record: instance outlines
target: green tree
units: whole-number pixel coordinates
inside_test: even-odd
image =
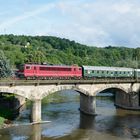
[[[5,56],[2,50],[0,50],[0,78],[4,78],[8,77],[12,75],[12,72],[10,67],[9,62]]]

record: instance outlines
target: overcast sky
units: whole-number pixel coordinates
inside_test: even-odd
[[[73,40],[80,43],[92,46],[96,46],[101,47],[111,45],[116,45],[130,47],[140,47],[140,0],[0,0],[0,34],[33,35],[48,35],[55,36],[68,39]]]

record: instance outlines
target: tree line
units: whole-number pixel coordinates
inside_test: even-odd
[[[125,67],[140,68],[140,48],[129,48],[121,46],[109,46],[101,48],[101,47],[83,45],[74,41],[71,41],[67,39],[57,37],[47,36],[29,36],[19,35],[21,36],[14,35],[10,34],[12,35],[0,35],[0,55],[5,57],[10,61],[6,64],[10,65],[13,68],[18,68],[20,64],[29,63],[35,63],[39,64],[43,63],[54,64],[64,64],[69,65],[76,64],[80,66],[82,65],[103,66],[118,66]],[[0,57],[0,66],[1,68],[2,59],[4,59]]]

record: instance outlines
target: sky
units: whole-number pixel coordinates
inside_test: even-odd
[[[55,36],[68,39],[73,40],[82,44],[92,46],[103,47],[111,45],[113,46],[117,46],[134,47],[132,48],[140,47],[140,0],[0,0],[0,34],[30,35],[34,36],[38,35]]]

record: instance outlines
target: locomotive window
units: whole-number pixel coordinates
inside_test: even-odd
[[[45,67],[40,67],[40,70],[47,70],[47,68]]]
[[[76,71],[76,68],[74,68],[74,71]]]
[[[31,66],[26,66],[26,69],[31,69]]]
[[[94,71],[91,72],[94,73]]]
[[[71,68],[62,68],[62,71],[71,71]],[[76,71],[76,68],[74,68],[74,71]],[[61,68],[60,67],[60,69],[61,69]]]
[[[71,68],[63,68],[51,67],[40,67],[40,70],[55,71],[71,71]],[[75,68],[75,70],[76,70],[76,69]]]

